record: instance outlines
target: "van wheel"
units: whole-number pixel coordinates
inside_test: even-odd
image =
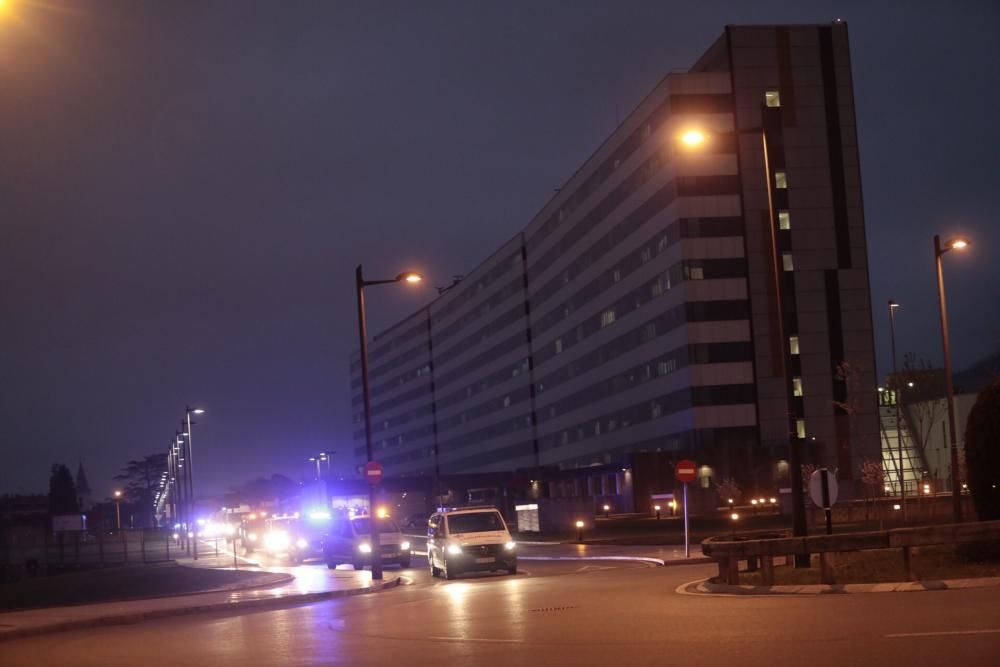
[[[516,562],[512,564],[507,568],[507,573],[510,575],[516,575],[517,573],[517,566]]]
[[[441,576],[441,570],[433,565],[433,560],[428,556],[429,567],[432,578]]]
[[[332,570],[337,568],[338,563],[331,561],[327,561],[327,568]]]
[[[411,559],[409,555],[399,560],[399,568],[409,568],[411,565]]]
[[[453,580],[458,577],[458,573],[452,563],[450,566],[446,558],[445,563],[444,573],[447,580]]]

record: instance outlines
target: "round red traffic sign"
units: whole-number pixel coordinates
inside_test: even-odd
[[[378,461],[369,461],[364,467],[364,475],[370,484],[377,484],[382,480],[383,474],[383,467]]]
[[[694,481],[697,475],[697,471],[695,462],[688,460],[680,460],[675,466],[675,475],[677,480],[685,483]]]

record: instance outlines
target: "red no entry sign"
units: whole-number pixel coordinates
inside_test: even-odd
[[[675,466],[675,476],[678,481],[686,483],[694,481],[697,475],[696,464],[690,460],[680,460]]]
[[[377,484],[382,480],[383,474],[383,467],[378,461],[369,461],[364,467],[364,475],[370,484]]]

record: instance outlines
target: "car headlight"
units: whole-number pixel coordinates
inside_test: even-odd
[[[458,555],[462,553],[462,549],[460,545],[456,543],[452,543],[447,546],[447,553],[454,555]]]
[[[256,533],[251,532],[247,535],[248,539],[252,542],[257,541],[258,537]]]
[[[224,530],[225,530],[226,535],[231,536],[233,536],[235,532],[235,526],[231,524],[227,524]]]
[[[409,542],[407,541],[403,541],[400,545],[400,549],[403,551],[409,551],[411,546]]]
[[[290,542],[289,535],[283,531],[270,531],[265,537],[265,545],[269,550],[276,551],[281,551],[289,546]]]
[[[296,546],[300,549],[304,549],[308,547],[308,541],[304,539],[300,538],[296,541]]]
[[[504,545],[505,550],[510,551],[514,550],[516,546],[515,542],[511,540],[512,541],[507,541]]]
[[[362,543],[358,545],[358,550],[362,553],[366,554],[371,553],[372,549],[371,545],[367,543]]]

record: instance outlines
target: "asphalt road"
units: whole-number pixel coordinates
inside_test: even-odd
[[[525,563],[525,573],[516,576],[484,575],[451,582],[428,578],[423,567],[412,569],[414,584],[375,594],[273,611],[244,614],[196,615],[53,635],[0,644],[0,663],[7,667],[23,665],[327,665],[654,665],[677,664],[736,665],[933,665],[994,665],[1000,663],[1000,597],[996,588],[949,591],[781,597],[700,596],[677,593],[678,586],[711,574],[711,566],[695,565],[658,568],[634,564],[538,563]]]

